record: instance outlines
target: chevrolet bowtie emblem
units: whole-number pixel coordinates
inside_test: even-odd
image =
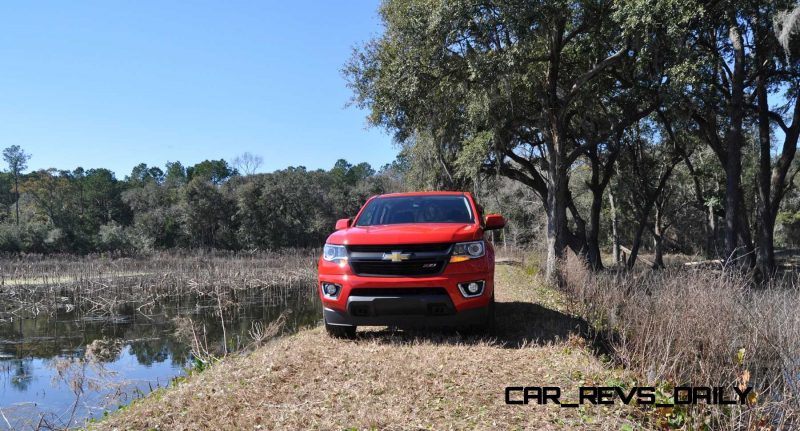
[[[409,254],[404,254],[400,251],[394,251],[390,253],[384,253],[382,257],[382,260],[390,261],[395,262],[400,262],[409,259],[411,255]]]

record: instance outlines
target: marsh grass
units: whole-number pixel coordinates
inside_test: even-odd
[[[760,428],[795,429],[800,425],[800,288],[795,277],[788,275],[767,285],[760,285],[741,272],[726,272],[701,269],[671,268],[659,271],[625,272],[611,270],[594,275],[572,254],[563,262],[564,290],[578,304],[575,308],[591,325],[607,345],[618,363],[639,376],[639,383],[669,389],[677,385],[722,386],[730,391],[734,385],[754,386],[755,395],[746,405],[723,408],[700,405],[687,409],[676,408],[653,412],[655,424],[661,426],[739,430]]]
[[[137,310],[146,313],[165,300],[179,300],[187,298],[208,298],[219,309],[234,308],[249,298],[253,292],[267,305],[277,305],[300,287],[308,288],[314,284],[316,250],[300,249],[273,252],[241,253],[207,252],[177,253],[163,253],[140,258],[91,256],[84,257],[66,256],[41,256],[5,257],[0,263],[0,319],[17,318],[79,307],[85,316],[115,316],[128,307],[135,306]]]

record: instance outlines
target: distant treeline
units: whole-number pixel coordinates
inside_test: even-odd
[[[291,167],[271,173],[243,175],[226,160],[207,160],[192,166],[185,166],[178,162],[167,163],[165,169],[139,164],[123,180],[107,169],[41,170],[23,174],[29,157],[20,147],[10,147],[4,153],[9,170],[0,173],[0,251],[44,253],[61,252],[87,253],[102,251],[138,252],[171,248],[267,249],[314,246],[322,244],[338,218],[352,216],[369,196],[396,189],[397,185],[392,166],[388,165],[377,172],[367,162],[354,165],[340,159],[331,170],[308,170],[304,167]]]
[[[301,166],[260,174],[253,173],[262,161],[251,154],[233,161],[207,160],[189,167],[174,161],[162,167],[139,164],[121,180],[108,169],[43,170],[27,172],[28,155],[16,145],[5,150],[6,170],[0,173],[0,252],[51,253],[119,252],[125,254],[171,249],[271,250],[288,247],[320,247],[338,219],[353,216],[370,195],[411,190],[470,190],[487,212],[501,212],[509,221],[505,229],[489,234],[498,246],[545,248],[548,216],[535,191],[517,181],[498,175],[463,176],[449,172],[439,154],[420,142],[401,148],[395,161],[376,170],[366,163],[353,164],[339,159],[330,170],[309,170]],[[722,229],[718,227],[707,233],[706,223],[720,223],[724,180],[708,161],[714,158],[698,150],[693,156],[693,164],[678,164],[654,204],[656,216],[643,233],[641,227],[643,193],[648,189],[646,172],[658,172],[658,159],[640,157],[637,164],[648,167],[640,176],[617,176],[610,181],[608,193],[614,200],[605,200],[600,212],[613,223],[603,223],[597,236],[604,253],[612,254],[616,244],[631,245],[640,236],[649,240],[641,244],[645,251],[692,254],[722,248]],[[800,236],[800,195],[795,188],[787,193],[777,219],[776,244],[782,247],[797,247]],[[592,208],[591,170],[585,167],[573,171],[571,183],[576,213]],[[697,183],[716,191],[700,203],[695,190]],[[618,161],[621,166],[636,165],[626,152]],[[754,170],[746,170],[745,178],[753,182]]]

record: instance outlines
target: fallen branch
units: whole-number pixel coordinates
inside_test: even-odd
[[[685,261],[684,266],[689,266],[689,267],[693,266],[710,265],[722,265],[723,263],[724,262],[720,259],[713,259],[709,260],[695,261],[690,262],[686,262]]]

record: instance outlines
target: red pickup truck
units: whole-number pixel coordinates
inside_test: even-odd
[[[328,334],[337,337],[354,337],[357,326],[427,327],[432,326],[492,328],[494,318],[494,251],[491,244],[484,239],[484,231],[502,228],[506,221],[498,214],[489,214],[484,218],[471,194],[462,192],[415,192],[380,195],[370,198],[353,219],[341,219],[336,224],[336,231],[328,237],[318,265],[318,288],[323,307],[323,317]]]

